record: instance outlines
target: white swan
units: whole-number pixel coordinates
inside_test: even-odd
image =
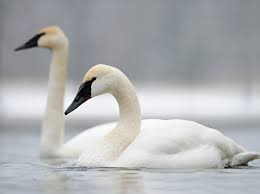
[[[79,134],[66,143],[64,143],[64,99],[65,85],[67,74],[67,62],[69,42],[66,36],[62,30],[57,26],[51,26],[44,28],[36,35],[20,47],[16,48],[15,51],[37,47],[47,48],[51,50],[52,54],[52,58],[50,66],[49,82],[48,91],[48,96],[45,113],[42,124],[42,128],[40,148],[40,156],[44,158],[53,157],[78,157],[83,151],[85,147],[88,143],[92,141],[97,137],[97,133],[84,133],[84,135]],[[102,126],[101,129],[102,132]]]
[[[68,114],[90,98],[106,93],[112,94],[118,102],[120,115],[119,121],[113,129],[107,129],[108,133],[87,147],[85,151],[81,154],[77,162],[78,165],[92,167],[137,167],[160,168],[218,168],[231,167],[239,165],[246,165],[249,161],[260,158],[259,154],[255,152],[248,152],[232,140],[216,130],[212,129],[191,121],[179,120],[145,120],[141,122],[141,114],[138,99],[134,88],[126,76],[119,70],[113,67],[105,65],[96,65],[89,70],[84,77],[83,81],[75,98],[64,114]]]

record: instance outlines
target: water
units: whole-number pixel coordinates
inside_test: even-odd
[[[194,170],[168,169],[145,169],[101,168],[92,168],[92,169],[76,167],[72,166],[72,161],[56,160],[41,161],[38,157],[39,130],[17,129],[8,128],[0,131],[0,152],[1,156],[0,161],[1,168],[0,179],[0,194],[11,193],[27,194],[30,193],[89,193],[111,194],[124,193],[147,193],[151,194],[156,193],[216,193],[259,193],[260,185],[260,161],[256,161],[251,163],[250,167],[239,168],[235,169],[212,169],[204,170],[198,169]],[[259,141],[260,135],[260,129],[240,130],[225,130],[224,133],[249,149],[260,151],[260,145]]]

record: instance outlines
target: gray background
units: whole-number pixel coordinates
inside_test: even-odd
[[[260,27],[259,16],[260,1],[256,0],[142,0],[76,0],[72,1],[50,0],[39,1],[31,0],[0,0],[0,52],[1,84],[6,84],[14,82],[20,83],[20,88],[29,83],[47,82],[50,57],[50,52],[34,49],[21,53],[16,53],[12,50],[22,44],[38,32],[38,30],[49,25],[60,25],[70,39],[70,52],[68,70],[68,83],[76,83],[73,90],[75,91],[85,72],[94,64],[103,63],[118,67],[126,73],[134,83],[152,86],[156,83],[154,93],[159,82],[161,87],[165,85],[176,85],[187,88],[194,86],[201,88],[224,88],[237,91],[236,95],[249,96],[246,100],[249,104],[253,99],[249,97],[260,93],[260,67],[258,63],[260,56]],[[0,111],[4,113],[9,105]],[[6,97],[14,98],[19,96]]]
[[[56,24],[61,26],[69,37],[70,41],[69,79],[78,80],[89,67],[97,63],[105,63],[119,67],[128,73],[134,79],[142,81],[152,81],[159,80],[166,81],[196,83],[203,84],[204,82],[230,84],[228,83],[250,84],[247,82],[258,82],[260,70],[258,62],[260,58],[260,41],[259,36],[260,30],[259,15],[260,1],[256,0],[195,0],[165,0],[161,1],[153,0],[133,0],[129,1],[115,0],[59,1],[46,0],[42,1],[28,0],[1,0],[0,15],[1,28],[0,39],[1,43],[0,58],[2,76],[6,79],[21,79],[29,77],[46,79],[48,68],[49,57],[48,52],[42,52],[34,50],[29,54],[18,54],[13,52],[13,48],[21,44],[37,32],[40,28],[50,25]]]
[[[66,108],[73,98],[84,73],[95,63],[104,63],[118,67],[124,71],[134,83],[138,90],[143,118],[175,118],[190,119],[217,129],[251,151],[260,151],[259,139],[260,135],[260,69],[259,64],[260,52],[260,0],[254,0],[63,0],[0,0],[0,87],[1,92],[0,121],[0,193],[24,194],[47,193],[69,194],[81,193],[85,194],[150,193],[186,193],[190,194],[213,193],[259,193],[260,167],[260,160],[250,163],[251,167],[245,167],[237,169],[198,170],[122,169],[90,169],[74,167],[75,161],[62,161],[56,160],[40,161],[39,156],[40,127],[46,100],[50,53],[42,49],[33,49],[17,53],[12,50],[25,42],[42,28],[52,24],[60,25],[70,39],[69,68],[65,99]],[[91,100],[80,107],[72,114],[65,117],[66,139],[70,138],[87,128],[106,121],[116,120],[117,107],[112,98],[106,95]],[[1,126],[3,117],[5,125]]]

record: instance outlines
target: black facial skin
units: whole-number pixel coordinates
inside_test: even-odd
[[[24,44],[21,46],[16,48],[14,51],[18,51],[20,50],[27,49],[35,47],[39,46],[38,45],[38,43],[37,43],[40,37],[44,35],[45,35],[45,33],[41,33],[36,35]]]
[[[91,98],[91,87],[92,83],[96,80],[95,76],[94,78],[91,79],[93,80],[87,81],[85,82],[80,85],[78,92],[76,95],[76,96],[71,104],[67,109],[65,112],[65,115],[69,114],[71,112],[77,108],[82,104]]]

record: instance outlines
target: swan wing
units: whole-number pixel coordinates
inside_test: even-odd
[[[85,130],[80,133],[68,141],[63,145],[61,150],[63,155],[67,155],[73,157],[77,157],[82,153],[83,153],[85,149],[89,146],[94,144],[97,140],[101,138],[106,134],[112,130],[116,124],[116,122],[112,122],[110,123],[102,124]]]
[[[239,146],[235,142],[218,131],[204,126],[192,121],[180,120],[144,120],[142,123],[142,128],[141,132],[132,143],[111,166],[134,167],[170,168],[222,168],[229,164],[234,156],[245,151],[243,147]]]

